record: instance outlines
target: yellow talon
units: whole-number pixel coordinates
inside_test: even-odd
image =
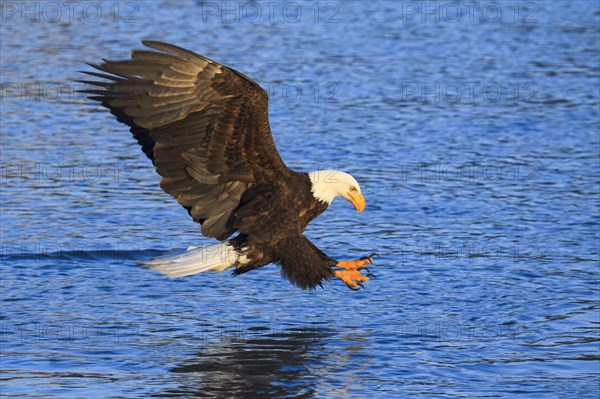
[[[361,272],[357,270],[343,271],[335,270],[334,275],[342,280],[349,288],[354,289],[358,289],[359,286],[363,287],[362,286],[361,282],[365,282],[369,280],[369,277],[361,275]]]
[[[355,270],[373,262],[373,258],[371,257],[367,257],[369,258],[364,258],[356,260],[353,260],[339,261],[336,266],[349,271],[351,270]]]

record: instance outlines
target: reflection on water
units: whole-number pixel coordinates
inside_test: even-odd
[[[271,332],[262,328],[236,329],[223,332],[225,338],[216,342],[209,342],[181,365],[170,369],[174,373],[189,373],[193,375],[186,379],[186,385],[178,389],[168,389],[165,394],[175,394],[187,396],[242,397],[251,393],[257,397],[287,397],[310,398],[318,397],[321,377],[327,372],[325,365],[331,363],[332,351],[327,349],[327,343],[337,333],[328,329],[308,327],[277,332]],[[222,386],[225,381],[226,389]]]

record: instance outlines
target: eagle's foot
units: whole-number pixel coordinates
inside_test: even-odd
[[[360,258],[361,259],[353,260],[339,261],[336,266],[348,271],[357,270],[361,270],[365,269],[368,271],[366,265],[370,265],[373,261],[375,257],[379,257],[379,254],[374,253],[369,256]]]
[[[365,287],[361,283],[369,280],[369,277],[361,275],[361,270],[351,270],[345,271],[337,270],[333,272],[335,276],[343,281],[350,289],[357,290]]]

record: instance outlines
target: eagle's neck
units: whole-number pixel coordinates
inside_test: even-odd
[[[327,204],[328,205],[332,202],[335,197],[339,195],[337,185],[337,181],[333,176],[339,171],[333,170],[316,170],[308,173],[311,184],[311,192],[314,198]]]

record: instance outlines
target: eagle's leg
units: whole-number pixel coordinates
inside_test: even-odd
[[[340,261],[335,265],[345,271],[339,270],[334,271],[334,275],[339,278],[351,289],[358,289],[359,287],[363,287],[361,283],[369,280],[369,277],[375,275],[370,274],[366,265],[370,265],[373,261],[374,257],[378,257],[377,253],[372,255],[355,260]],[[366,269],[368,274],[363,276],[360,272],[364,269]]]

